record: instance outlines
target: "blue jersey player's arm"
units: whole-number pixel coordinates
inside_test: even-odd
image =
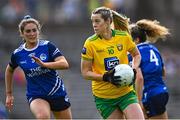
[[[16,62],[15,54],[13,53],[11,57],[11,61],[9,63],[6,68],[5,75],[6,94],[7,97],[6,100],[7,101],[9,102],[6,102],[6,106],[10,112],[12,109],[14,100],[13,91],[13,84],[12,80],[13,78],[13,74],[16,67],[17,69],[18,65]]]
[[[37,62],[35,63],[37,63],[43,67],[45,67],[51,69],[68,69],[69,67],[69,65],[67,61],[58,48],[56,48],[53,44],[49,42],[48,45],[49,52],[50,56],[51,57],[49,58],[53,60],[49,62],[44,62],[42,61],[38,58],[34,56],[31,57]]]

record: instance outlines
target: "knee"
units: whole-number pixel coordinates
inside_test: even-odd
[[[50,119],[50,113],[42,112],[40,112],[35,115],[37,119]]]

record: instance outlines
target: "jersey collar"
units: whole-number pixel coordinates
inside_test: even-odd
[[[111,29],[112,33],[112,37],[115,37],[115,30]],[[99,35],[97,36],[101,39],[103,38]]]
[[[23,44],[23,48],[27,51],[32,51],[36,49],[39,45],[39,38],[37,41],[37,45],[34,47],[35,48],[29,49],[25,47],[26,43]]]

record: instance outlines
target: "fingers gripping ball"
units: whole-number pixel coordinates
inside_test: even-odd
[[[114,79],[114,77],[115,69],[113,69],[109,71],[104,73],[103,77],[103,81],[107,82],[111,82],[112,83]]]
[[[114,70],[115,68],[114,76],[114,80],[118,87],[119,86],[127,86],[131,84],[132,84],[132,83],[134,79],[134,75],[135,75],[133,70],[129,65],[125,64],[120,64],[116,66],[115,66]]]

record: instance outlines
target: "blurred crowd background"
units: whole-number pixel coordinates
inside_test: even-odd
[[[83,44],[86,38],[93,34],[93,31],[90,19],[91,11],[95,8],[101,6],[106,6],[111,8],[120,13],[124,14],[130,18],[131,22],[135,22],[140,19],[145,19],[158,20],[163,25],[170,29],[171,34],[166,41],[159,41],[156,43],[163,57],[167,71],[167,75],[165,81],[169,89],[170,97],[167,109],[169,114],[169,118],[173,119],[180,118],[179,110],[180,106],[180,90],[179,86],[180,82],[179,80],[180,76],[180,36],[179,31],[180,21],[180,0],[1,0],[0,3],[0,75],[0,118],[34,118],[30,111],[25,95],[25,89],[26,82],[23,73],[20,68],[16,70],[14,76],[14,95],[15,99],[14,108],[11,113],[7,112],[4,105],[5,101],[5,97],[4,74],[6,66],[10,59],[11,54],[19,45],[22,41],[18,31],[18,25],[21,19],[27,14],[40,21],[42,28],[42,32],[41,34],[43,38],[51,40],[58,47],[62,50],[70,65],[70,70],[59,71],[63,78],[71,101],[73,118],[81,119],[82,118],[87,119],[100,118],[100,117],[96,110],[91,91],[91,82],[83,79],[80,73],[80,55]]]

